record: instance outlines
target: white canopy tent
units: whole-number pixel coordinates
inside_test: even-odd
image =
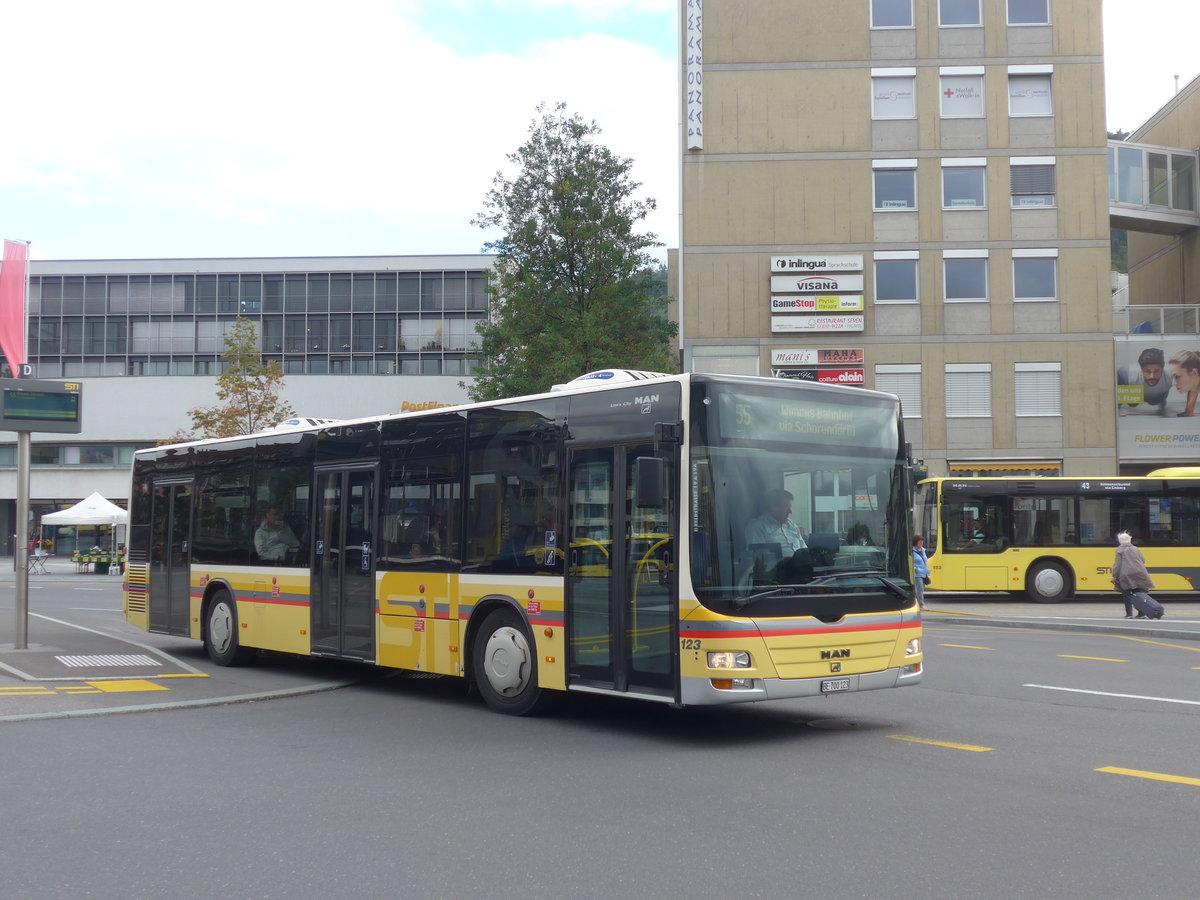
[[[128,525],[128,514],[125,510],[109,501],[97,491],[68,509],[43,515],[40,521],[45,525]]]
[[[71,525],[114,525],[113,538],[115,544],[115,526],[124,526],[128,524],[128,515],[127,511],[110,502],[98,492],[94,493],[68,509],[46,514],[41,517],[42,525],[64,526]]]

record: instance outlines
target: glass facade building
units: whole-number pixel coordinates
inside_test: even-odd
[[[346,375],[470,375],[468,353],[476,344],[475,326],[487,312],[485,271],[492,257],[478,256],[474,266],[462,266],[472,258],[411,257],[411,268],[400,268],[406,258],[363,258],[260,260],[256,271],[245,268],[249,260],[101,261],[86,273],[86,263],[34,263],[29,285],[27,358],[40,378],[163,375],[215,375],[221,371],[225,332],[239,316],[250,320],[257,326],[264,358],[278,360],[285,374]]]

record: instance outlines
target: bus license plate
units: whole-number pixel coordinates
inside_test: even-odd
[[[828,693],[833,692],[846,691],[850,689],[850,678],[842,678],[840,679],[830,679],[822,681],[820,687],[821,693]]]

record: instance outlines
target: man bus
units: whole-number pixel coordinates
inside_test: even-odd
[[[468,678],[493,708],[516,715],[536,711],[567,690],[633,697],[681,706],[791,698],[916,684],[922,675],[921,624],[911,585],[909,496],[902,426],[896,397],[865,390],[773,379],[697,375],[662,376],[609,370],[585,376],[559,391],[528,397],[139,450],[133,464],[125,615],[140,628],[201,639],[215,662],[230,666],[261,650],[353,660],[400,669]],[[762,498],[778,488],[795,497],[793,516],[810,537],[805,551],[746,540],[746,524],[764,511]],[[267,522],[296,536],[263,556],[253,536]],[[851,547],[840,536],[847,532],[869,536]]]

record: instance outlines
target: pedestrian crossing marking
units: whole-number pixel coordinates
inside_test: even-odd
[[[108,654],[104,655],[58,655],[54,658],[68,667],[108,667],[131,666],[151,666],[162,667],[162,662],[144,654]]]

